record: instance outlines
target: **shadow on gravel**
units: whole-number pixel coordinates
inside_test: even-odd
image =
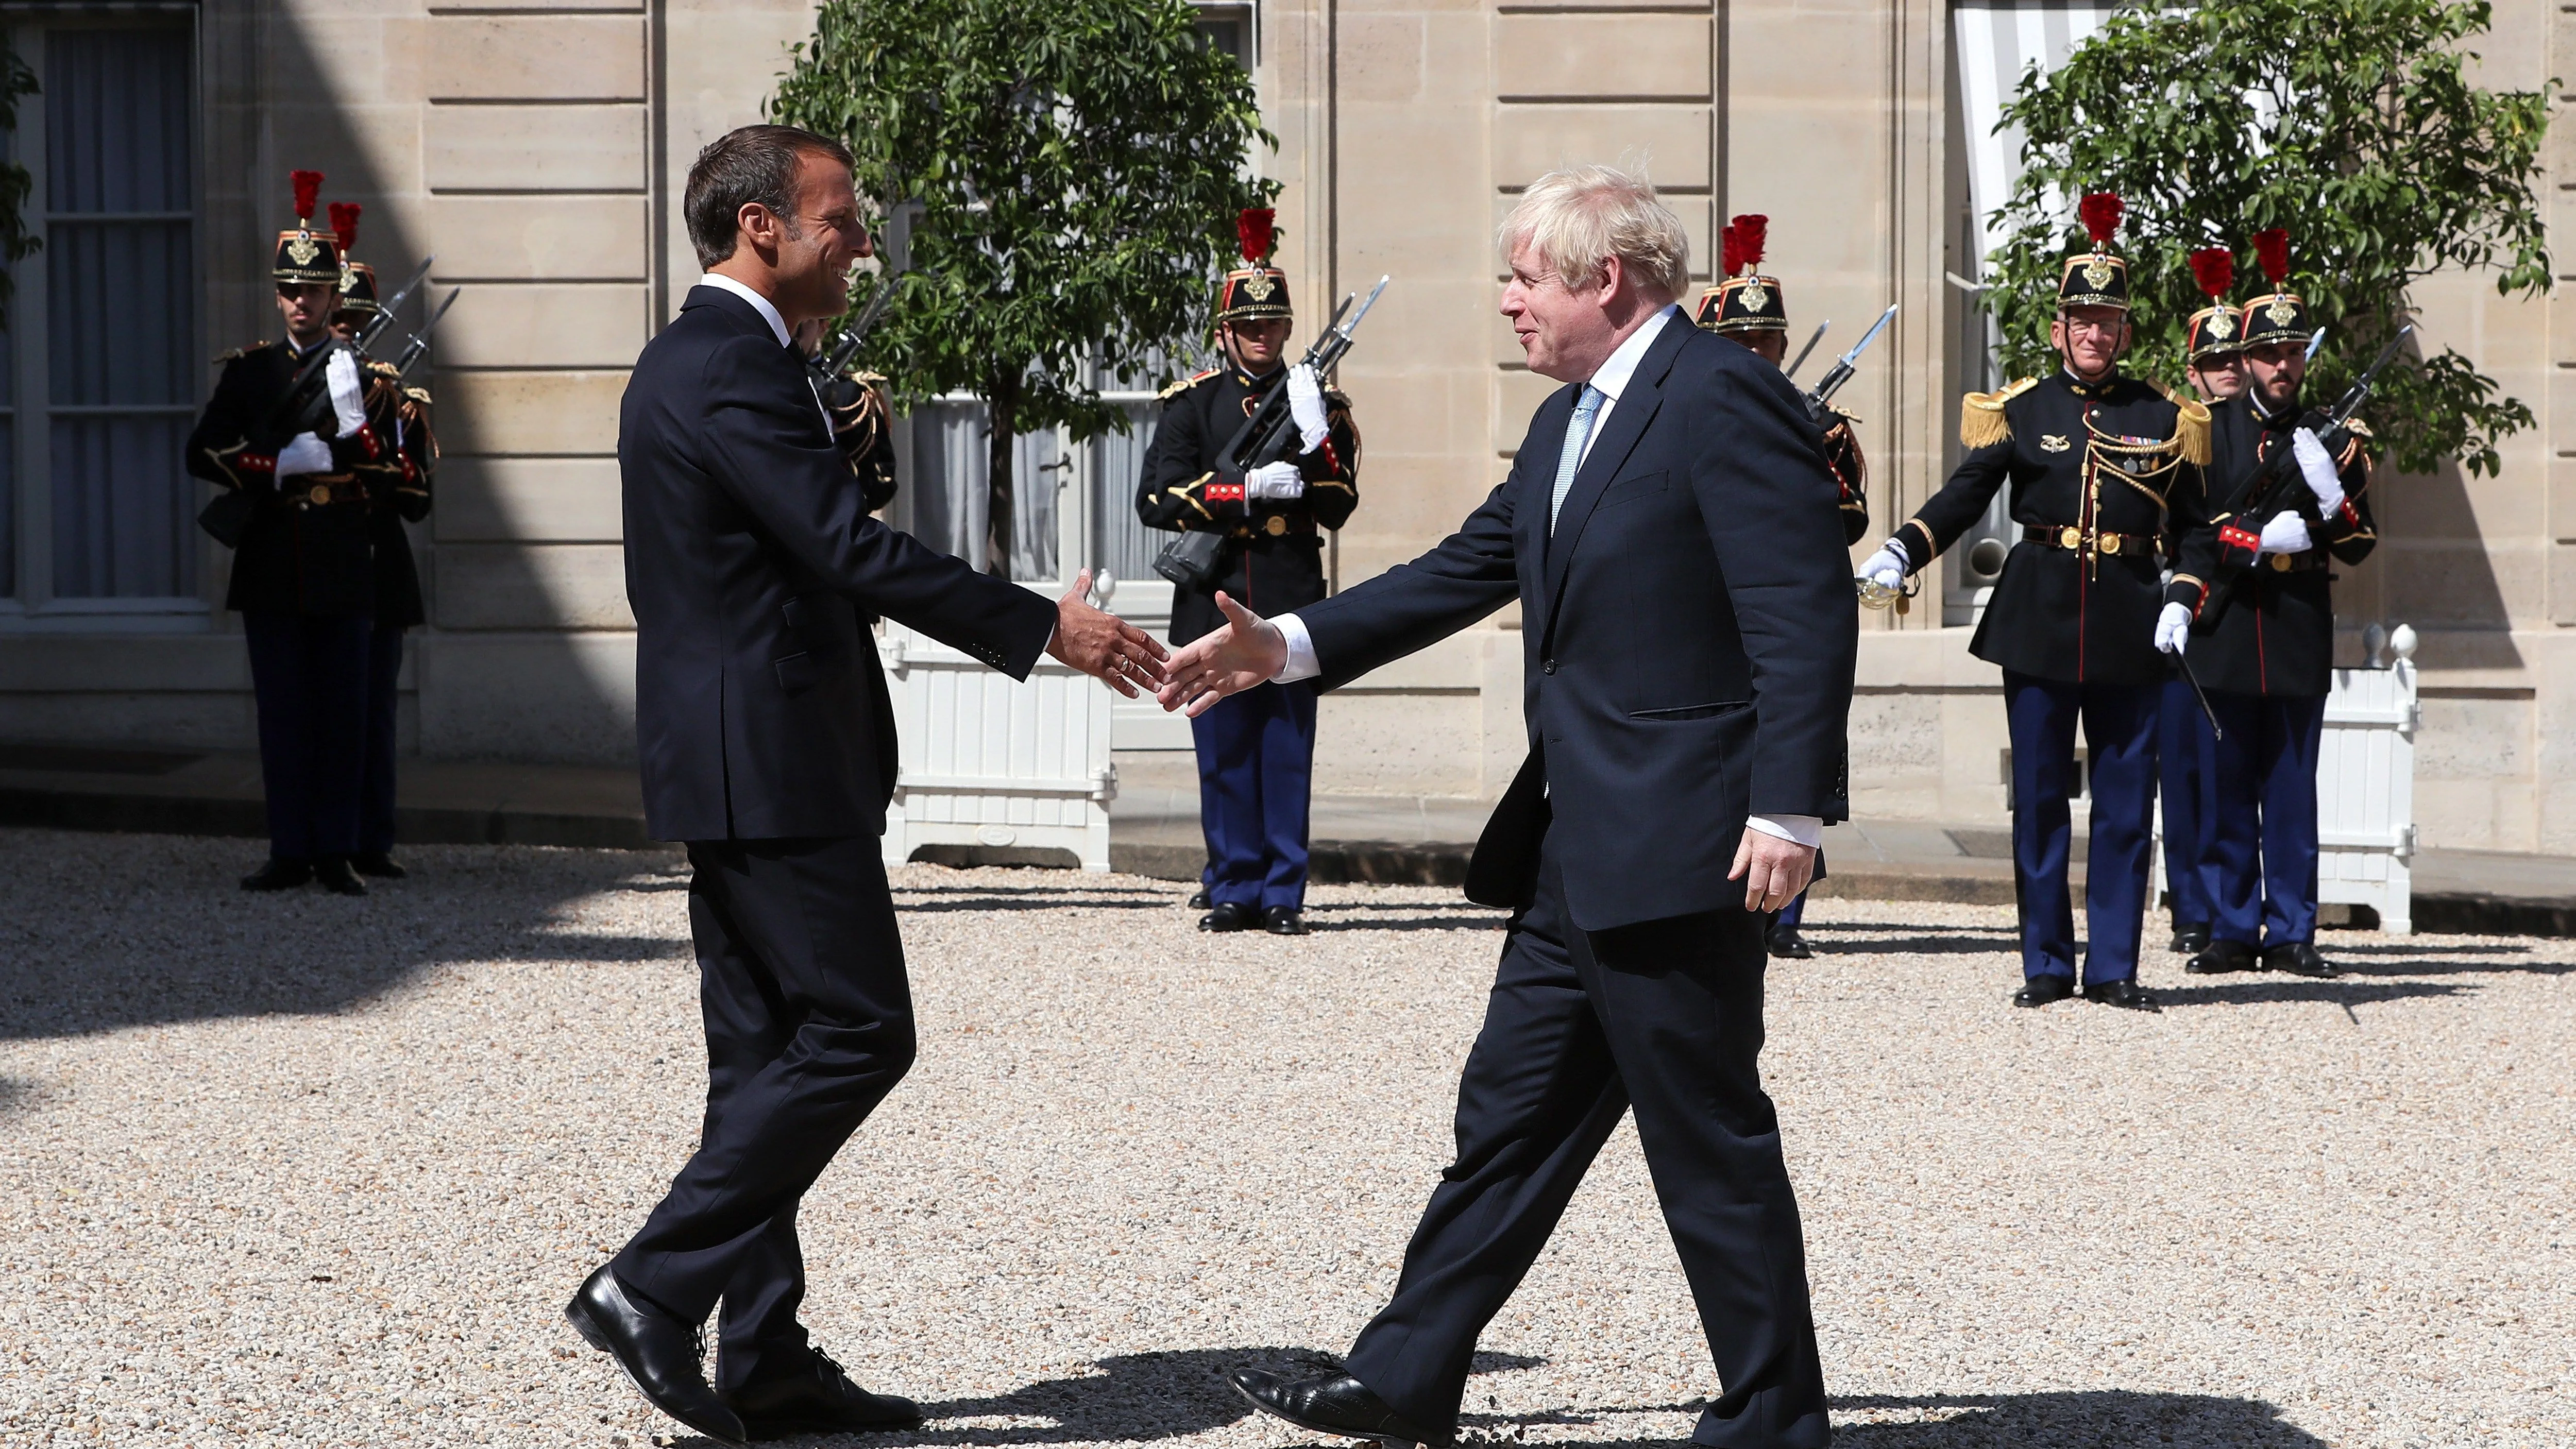
[[[2123,1391],[1999,1395],[1849,1396],[1832,1399],[1835,1410],[1914,1410],[1926,1416],[1913,1423],[1838,1423],[1833,1440],[1838,1449],[2067,1449],[2071,1446],[2174,1446],[2178,1449],[2325,1449],[2326,1442],[2282,1420],[2278,1409],[2262,1400]]]
[[[2163,1006],[2252,1005],[2288,1002],[2309,1002],[2351,1007],[2399,1000],[2450,997],[2477,988],[2439,982],[2383,983],[2342,979],[2333,981],[2278,977],[2225,985],[2155,986],[2152,991]]]
[[[5,1117],[30,1105],[37,1094],[34,1084],[16,1079],[0,1078],[0,1117]]]
[[[1370,919],[1333,921],[1309,919],[1309,928],[1316,933],[1339,932],[1480,931],[1501,931],[1507,926],[1508,916],[1497,910],[1489,914],[1423,916],[1400,920]]]
[[[1260,1346],[1121,1355],[1097,1361],[1091,1374],[1040,1381],[1003,1395],[925,1403],[922,1408],[930,1423],[922,1432],[899,1436],[870,1436],[865,1442],[910,1445],[1036,1445],[1077,1442],[1145,1441],[1195,1435],[1235,1423],[1255,1411],[1225,1380],[1226,1372],[1242,1367],[1298,1375],[1339,1370],[1337,1358],[1312,1349]],[[1486,1373],[1539,1366],[1544,1360],[1515,1355],[1478,1353],[1472,1371]],[[976,1419],[1040,1420],[1044,1423],[945,1428],[943,1422]]]

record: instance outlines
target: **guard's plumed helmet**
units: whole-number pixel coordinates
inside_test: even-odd
[[[2196,363],[2230,356],[2242,350],[2244,329],[2237,308],[2223,300],[2234,279],[2234,253],[2225,247],[2198,248],[2188,257],[2198,288],[2211,300],[2209,305],[2193,313],[2186,324],[2188,356]]]
[[[1285,273],[1268,262],[1276,241],[1275,212],[1270,208],[1246,208],[1238,216],[1239,247],[1246,266],[1228,271],[1220,282],[1214,320],[1220,324],[1240,320],[1273,317],[1293,317]]]
[[[2131,305],[2127,262],[2109,249],[2124,211],[2124,203],[2115,193],[2099,192],[2083,196],[2077,211],[2092,240],[2090,250],[2068,258],[2062,271],[2058,297],[2059,310],[2081,306],[2105,306],[2127,311]]]
[[[1693,320],[1703,329],[1721,333],[1787,331],[1785,296],[1777,278],[1757,271],[1767,248],[1767,215],[1743,214],[1735,217],[1721,232],[1722,275],[1718,282],[1702,291]]]
[[[277,282],[301,284],[316,283],[337,287],[341,284],[341,259],[334,238],[312,231],[312,216],[325,175],[319,171],[295,170],[291,173],[297,227],[279,233],[272,272]]]
[[[352,260],[351,253],[356,241],[362,207],[357,203],[332,202],[329,207],[330,224],[341,255],[340,289],[342,296],[338,311],[360,315],[360,319],[371,319],[380,312],[376,275],[370,265]]]
[[[2248,302],[2240,315],[2246,347],[2283,342],[2307,343],[2313,326],[2302,298],[2286,289],[2289,275],[2289,239],[2285,228],[2272,228],[2256,232],[2251,240],[2257,259],[2271,285],[2271,291]]]

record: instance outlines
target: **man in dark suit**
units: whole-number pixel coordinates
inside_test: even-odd
[[[1161,645],[1083,602],[1088,574],[1055,604],[931,549],[873,519],[791,337],[795,325],[845,309],[849,265],[870,252],[843,146],[795,128],[753,125],[711,142],[689,174],[684,213],[706,276],[638,359],[622,404],[620,447],[629,596],[637,624],[637,721],[648,826],[657,839],[686,841],[711,1077],[700,1145],[639,1233],[581,1287],[565,1314],[665,1412],[718,1441],[917,1426],[915,1404],[864,1392],[809,1343],[795,1317],[805,1286],[794,1221],[800,1197],[912,1062],[915,1042],[902,951],[879,851],[897,760],[891,703],[862,614],[892,617],[1019,678],[1046,652],[1131,694],[1162,679]],[[694,1333],[721,1301],[719,1382],[704,1379]]]
[[[1530,188],[1503,229],[1513,275],[1501,303],[1535,372],[1568,383],[1539,408],[1509,476],[1449,539],[1422,557],[1303,610],[1268,621],[1221,597],[1229,625],[1174,654],[1162,702],[1196,710],[1267,679],[1315,677],[1330,689],[1520,601],[1531,755],[1480,840],[1467,887],[1472,899],[1515,907],[1488,1008],[1459,1090],[1456,1159],[1432,1194],[1392,1301],[1361,1334],[1342,1373],[1295,1380],[1244,1370],[1233,1381],[1258,1407],[1309,1430],[1409,1444],[1450,1441],[1476,1339],[1539,1252],[1594,1155],[1630,1107],[1723,1384],[1693,1438],[1710,1446],[1824,1446],[1829,1430],[1798,1221],[1773,1106],[1759,1084],[1764,917],[1805,888],[1841,760],[1857,642],[1848,560],[1818,429],[1776,366],[1694,328],[1672,302],[1687,285],[1687,240],[1645,182],[1598,166],[1550,173]]]

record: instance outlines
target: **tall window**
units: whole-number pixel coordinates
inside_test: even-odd
[[[183,449],[203,377],[196,326],[193,39],[187,28],[68,16],[60,22],[28,21],[12,27],[13,42],[40,78],[43,93],[22,106],[13,153],[34,174],[29,218],[43,248],[17,267],[10,335],[0,340],[0,535],[9,545],[0,569],[0,608],[23,616],[199,612],[196,489],[183,469]]]

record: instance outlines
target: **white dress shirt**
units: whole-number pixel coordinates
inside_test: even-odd
[[[1681,314],[1677,305],[1666,305],[1623,341],[1587,382],[1605,395],[1583,445],[1583,458],[1602,435],[1620,397],[1643,358],[1664,327]],[[1287,664],[1273,679],[1284,684],[1320,676],[1321,669],[1308,629],[1293,611],[1270,620],[1279,630],[1287,647]],[[1798,815],[1748,818],[1749,827],[1813,849],[1821,843],[1821,817]]]
[[[697,285],[716,287],[731,292],[751,304],[768,324],[782,347],[791,345],[791,334],[780,313],[770,300],[748,285],[723,274],[710,272],[701,276]]]

